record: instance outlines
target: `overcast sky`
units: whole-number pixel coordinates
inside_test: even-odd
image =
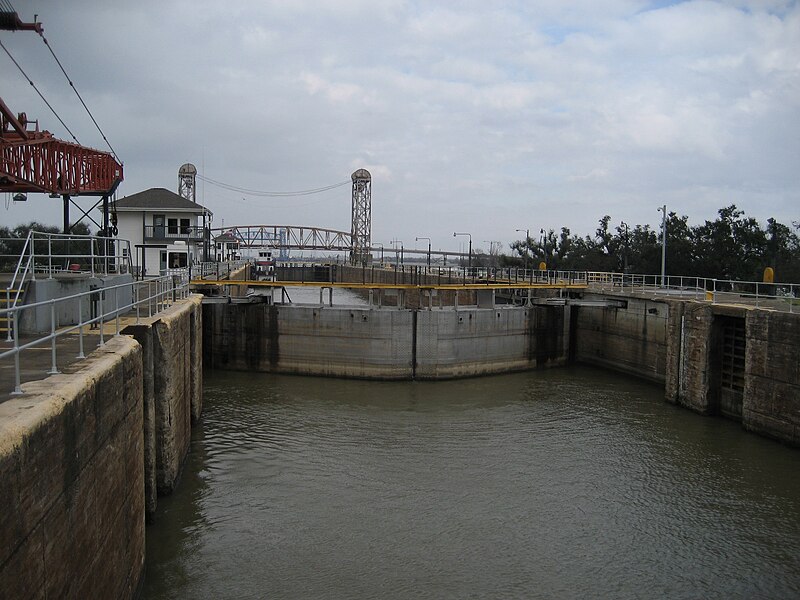
[[[463,241],[452,232],[471,232],[475,248],[521,239],[514,229],[567,228],[581,235],[593,232],[600,217],[609,213],[613,222],[660,224],[659,206],[688,216],[693,224],[714,218],[718,208],[734,203],[763,224],[769,216],[786,223],[800,219],[800,9],[797,2],[778,0],[703,1],[583,0],[414,2],[401,0],[170,1],[10,0],[25,21],[38,14],[48,40],[124,163],[125,175],[118,198],[157,186],[177,191],[177,169],[191,161],[205,177],[246,188],[269,191],[302,190],[346,181],[361,166],[372,172],[372,239],[388,248],[393,238],[412,248],[418,235],[431,237],[434,249],[459,250]],[[287,224],[350,230],[350,186],[299,198],[260,198],[200,184],[198,198],[214,212],[214,225]],[[102,150],[105,145],[39,37],[33,32],[0,32],[0,38],[82,143]],[[23,111],[59,137],[70,137],[5,55],[0,52],[0,95],[14,112]],[[32,194],[25,204],[3,203],[1,223],[11,225],[35,219],[60,224],[60,201]]]

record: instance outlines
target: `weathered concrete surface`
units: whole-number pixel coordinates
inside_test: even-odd
[[[669,305],[661,301],[615,296],[597,296],[587,295],[585,299],[600,300],[604,298],[623,299],[627,302],[627,308],[609,308],[581,306],[577,310],[577,316],[571,326],[575,328],[573,356],[579,362],[601,366],[661,383],[665,382],[667,367],[667,325],[669,314]]]
[[[666,387],[666,399],[702,414],[709,414],[714,411],[709,393],[711,377],[710,357],[713,319],[713,307],[705,303],[688,302],[683,304],[682,311],[683,322],[672,328],[674,344],[670,347],[675,353],[676,370]]]
[[[193,295],[185,300],[180,301],[150,319],[143,319],[140,324],[127,327],[123,332],[132,335],[143,347],[145,469],[146,501],[148,516],[156,510],[157,496],[171,493],[178,480],[182,465],[189,448],[192,422],[199,419],[202,409],[202,321],[201,296]]]
[[[280,306],[263,304],[234,304],[204,304],[204,363],[211,368],[377,379],[439,379],[506,372],[566,362],[568,345],[563,307],[505,307],[493,309],[464,308],[457,310],[410,310],[357,308]]]
[[[746,329],[746,373],[742,412],[742,423],[745,428],[796,446],[800,446],[800,348],[800,315],[758,310],[752,310],[747,312]]]
[[[362,378],[395,379],[410,379],[412,375],[412,315],[410,311],[393,310],[345,309],[324,307],[283,307],[259,303],[255,304],[204,304],[203,352],[205,365],[215,368]]]
[[[417,342],[415,377],[419,379],[441,379],[509,372],[534,368],[538,366],[565,364],[567,357],[564,330],[564,308],[543,306],[523,308],[506,306],[489,309],[418,311],[416,335]]]
[[[143,399],[141,349],[133,339],[123,336],[112,339],[83,362],[77,371],[22,385],[26,395],[0,404],[0,550],[0,598],[133,598],[144,569],[144,502],[142,409]]]
[[[29,304],[67,297],[97,289],[97,294],[88,298],[65,300],[55,304],[56,327],[88,321],[98,313],[101,301],[105,313],[114,311],[116,307],[126,307],[132,303],[132,287],[105,290],[114,286],[133,283],[132,274],[124,274],[92,277],[84,273],[59,273],[50,278],[40,276],[35,280],[28,283],[30,287],[24,302]],[[25,334],[45,333],[51,331],[51,308],[46,306],[23,310],[20,314],[20,331]]]

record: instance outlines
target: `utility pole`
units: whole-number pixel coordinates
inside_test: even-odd
[[[666,249],[666,224],[667,208],[665,204],[657,210],[663,211],[662,220],[662,246],[661,269],[661,287],[665,287],[665,277],[666,273],[665,271]]]

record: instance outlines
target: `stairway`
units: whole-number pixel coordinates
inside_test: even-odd
[[[23,304],[28,287],[27,280],[14,288],[0,287],[0,310],[13,307],[18,304]],[[10,339],[12,326],[12,318],[10,314],[4,313],[0,315],[0,336]]]

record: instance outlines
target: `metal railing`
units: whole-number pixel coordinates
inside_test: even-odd
[[[148,240],[180,241],[195,242],[202,241],[210,235],[210,230],[201,226],[159,225],[144,225],[144,238]]]
[[[131,255],[129,241],[88,235],[77,235],[42,232],[31,230],[25,238],[0,238],[0,245],[3,249],[0,259],[0,263],[9,265],[14,264],[13,276],[5,288],[5,308],[12,308],[18,304],[22,296],[24,283],[28,280],[36,281],[37,274],[46,275],[49,280],[59,273],[87,273],[92,276],[127,273],[130,269],[129,259]],[[7,320],[8,341],[11,341],[11,322]]]
[[[588,285],[601,291],[616,291],[630,293],[644,293],[658,296],[688,298],[716,303],[742,304],[785,311],[792,313],[800,308],[800,284],[784,283],[769,283],[753,281],[743,281],[687,276],[666,276],[593,272],[587,272]]]
[[[475,267],[430,267],[423,265],[396,265],[388,270],[379,266],[349,267],[341,264],[348,274],[349,282],[364,285],[372,283],[385,283],[401,285],[450,285],[485,284],[488,288],[493,284],[504,285],[586,285],[590,290],[690,299],[702,301],[748,305],[793,313],[800,311],[800,284],[741,281],[689,276],[669,276],[591,271],[538,270],[511,268]],[[276,268],[278,274],[293,273],[296,281],[335,281],[340,265],[328,263],[308,264],[285,267],[279,263]]]
[[[89,273],[93,276],[100,274],[125,273],[130,272],[130,241],[113,238],[88,235],[63,234],[42,232],[31,230],[25,239],[19,238],[0,238],[0,245],[4,250],[0,255],[0,263],[15,265],[14,273],[17,278],[22,273],[31,273],[31,278],[35,280],[37,274],[52,278],[54,274],[66,272],[76,272]]]
[[[135,317],[135,323],[139,323],[142,317],[150,317],[189,295],[188,270],[184,269],[184,273],[177,272],[161,277],[119,284],[40,302],[0,309],[0,317],[6,317],[13,324],[11,346],[0,352],[0,361],[11,358],[14,362],[14,387],[11,395],[22,395],[20,362],[23,351],[49,343],[51,355],[49,375],[58,373],[57,358],[57,341],[68,335],[78,335],[78,359],[85,359],[84,338],[95,328],[99,337],[99,346],[104,346],[106,334],[103,326],[114,320],[114,337],[120,334],[120,319],[125,316]],[[50,331],[46,335],[34,334],[23,340],[19,327],[21,316],[24,311],[50,308]],[[64,303],[70,303],[67,308],[74,313],[75,324],[59,327],[59,321],[57,307]]]
[[[212,276],[216,279],[227,279],[231,273],[253,262],[252,259],[240,259],[240,260],[217,262],[203,262],[195,263],[191,268],[191,277],[194,279],[203,279]]]

